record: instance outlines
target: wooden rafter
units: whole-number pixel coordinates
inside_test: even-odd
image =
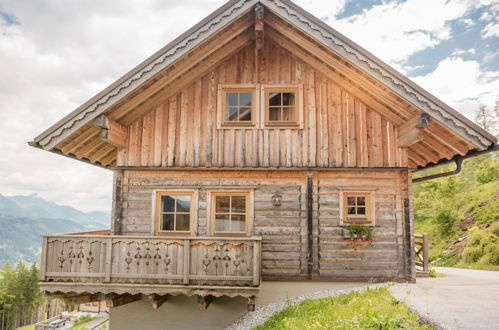
[[[106,299],[106,304],[108,308],[121,306],[127,304],[137,301],[141,299],[141,294],[134,295],[128,294],[124,294],[122,295],[118,295],[110,297]]]
[[[96,137],[99,133],[99,129],[95,126],[91,126],[91,127],[81,133],[81,134],[74,138],[70,137],[72,140],[61,148],[60,149],[63,153],[67,155],[68,154],[74,153],[74,151],[82,145],[86,144],[89,141]]]
[[[88,143],[88,144],[79,149],[74,153],[77,158],[80,159],[84,158],[88,158],[89,155],[95,152],[106,145],[107,145],[107,143],[96,138],[92,140]]]
[[[198,296],[198,306],[200,311],[204,311],[208,308],[211,303],[213,299],[213,296],[209,295],[207,296]]]

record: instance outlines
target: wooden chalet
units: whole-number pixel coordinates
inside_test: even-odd
[[[74,303],[107,299],[109,306],[118,306],[147,296],[156,309],[171,295],[198,296],[200,309],[206,309],[213,296],[246,297],[251,310],[263,280],[380,281],[415,281],[415,269],[411,194],[412,172],[449,161],[457,161],[496,148],[496,138],[341,34],[288,0],[232,0],[34,139],[29,145],[109,169],[115,173],[111,231],[43,236],[40,289]],[[378,238],[374,245],[355,243],[345,236],[345,227],[354,222],[372,226]]]

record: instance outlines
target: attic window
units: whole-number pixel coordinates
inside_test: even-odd
[[[302,108],[302,93],[299,85],[264,85],[262,88],[262,94],[263,98],[262,103],[264,105],[265,115],[265,126],[276,126],[295,127],[300,125]]]
[[[256,94],[256,86],[252,85],[236,85],[230,86],[226,85],[219,88],[219,120],[220,126],[252,126],[255,124]]]

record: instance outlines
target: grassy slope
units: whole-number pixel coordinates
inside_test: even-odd
[[[430,329],[429,327],[420,325],[417,316],[409,311],[406,305],[397,301],[391,296],[386,288],[376,288],[342,295],[332,298],[326,298],[315,300],[306,300],[296,305],[287,308],[269,318],[265,325],[255,328],[259,330],[270,329]]]
[[[430,260],[441,259],[437,264],[443,266],[454,266],[470,268],[499,270],[499,233],[497,233],[499,226],[499,160],[496,155],[489,154],[464,161],[462,173],[458,175],[414,185],[415,225],[415,232],[420,233],[427,232],[430,236]]]

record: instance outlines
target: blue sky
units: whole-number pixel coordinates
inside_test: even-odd
[[[110,210],[112,172],[27,147],[26,142],[81,104],[224,3],[224,0],[186,0],[179,2],[159,0],[70,0],[0,0],[0,127],[0,194],[25,194],[37,193],[50,200],[85,210]],[[298,4],[403,73],[447,103],[471,118],[480,104],[493,107],[499,93],[499,0],[375,0],[371,1],[337,0],[298,0]]]

